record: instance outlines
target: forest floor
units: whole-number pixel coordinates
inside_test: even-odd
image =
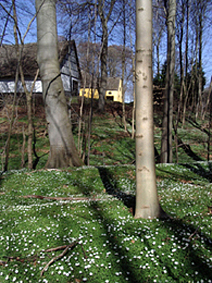
[[[101,165],[132,164],[135,162],[135,141],[131,138],[132,128],[132,104],[126,104],[126,111],[127,131],[124,130],[122,119],[122,105],[111,101],[107,101],[105,113],[99,113],[97,105],[97,101],[94,101],[93,109],[92,128],[90,139],[90,154],[88,157],[88,125],[90,109],[90,100],[85,100],[82,122],[82,130],[80,134],[80,142],[78,132],[79,116],[81,100],[75,98],[70,109],[74,136],[76,144],[85,163],[96,166]],[[210,136],[211,135],[209,127],[208,116],[204,121],[200,120],[195,120],[193,114],[187,115],[185,125],[180,122],[178,129],[177,136],[173,133],[173,163],[185,163],[199,161],[205,161],[212,158],[211,150],[212,142]],[[17,169],[21,167],[21,160],[25,160],[24,164],[27,168],[27,120],[26,103],[22,100],[19,105],[15,110],[15,117],[11,139],[10,155],[9,164],[9,169]],[[44,108],[41,101],[37,98],[34,110],[33,122],[34,126],[34,162],[36,165],[36,169],[40,169],[44,167],[48,157],[49,147],[48,134]],[[8,135],[8,131],[12,108],[11,104],[7,104],[0,112],[0,139],[1,161],[3,167],[5,154],[4,149]],[[161,135],[162,113],[161,109],[155,106],[154,113],[154,139],[156,159],[158,163],[161,143]],[[174,123],[176,122],[174,115]]]
[[[0,183],[0,282],[27,282],[72,283],[89,282],[93,283],[156,282],[212,282],[212,224],[211,220],[212,210],[212,204],[211,163],[202,162],[187,165],[166,165],[158,164],[156,168],[158,193],[161,206],[170,215],[170,219],[158,219],[150,220],[134,219],[133,214],[135,198],[135,165],[128,165],[94,166],[63,170],[11,170],[1,176]]]
[[[41,105],[36,108],[34,120],[36,140],[35,146],[38,157],[37,167],[31,171],[25,168],[20,169],[23,138],[27,131],[27,119],[24,104],[17,108],[15,124],[12,137],[9,164],[9,171],[2,174],[0,180],[0,282],[27,282],[72,283],[90,282],[94,283],[155,282],[212,282],[212,182],[212,163],[206,161],[208,152],[207,142],[208,136],[207,120],[195,122],[188,117],[185,126],[179,128],[178,135],[187,147],[179,146],[178,151],[179,164],[156,164],[156,170],[158,194],[161,206],[171,218],[167,219],[142,220],[133,218],[135,202],[135,145],[131,135],[131,118],[132,104],[126,107],[128,125],[125,133],[122,123],[122,112],[120,104],[107,103],[105,114],[99,113],[94,106],[91,146],[90,165],[79,168],[69,168],[65,170],[43,170],[48,154],[49,148],[44,111]],[[10,107],[0,112],[1,134],[1,145],[2,151],[6,140]],[[155,115],[155,147],[159,153],[162,113],[157,111]],[[75,101],[71,109],[73,129],[77,145],[79,102]],[[86,133],[90,101],[86,101],[83,124],[85,132],[82,136],[87,137]],[[175,144],[173,144],[174,160],[176,162]],[[27,168],[27,153],[25,148],[25,164]],[[86,137],[82,143],[84,147],[87,143]],[[2,153],[2,165],[5,158]]]

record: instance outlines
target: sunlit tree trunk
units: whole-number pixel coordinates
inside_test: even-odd
[[[67,105],[62,82],[58,58],[58,40],[56,18],[56,0],[36,0],[36,9],[38,13],[37,18],[37,42],[38,46],[37,57],[42,82],[43,94],[43,98],[45,105],[46,118],[47,120],[50,145],[50,153],[46,167],[51,168],[59,168],[71,166],[80,166],[82,163],[78,155],[74,142],[72,131],[71,123],[69,119]]]
[[[166,87],[164,103],[164,114],[162,126],[162,132],[161,153],[161,163],[171,163],[173,158],[172,151],[172,132],[173,110],[173,98],[174,86],[175,64],[175,29],[176,7],[176,0],[168,0],[167,17],[167,29],[168,33],[167,38],[167,60],[166,83]]]
[[[136,136],[135,134],[136,142],[136,203],[135,218],[153,218],[161,216],[162,212],[159,204],[157,192],[155,167],[154,148],[154,144],[153,139],[154,135],[153,130],[153,97],[152,74],[152,1],[146,0],[137,0],[136,3],[136,89]]]

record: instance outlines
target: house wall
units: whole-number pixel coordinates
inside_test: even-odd
[[[93,98],[95,99],[99,99],[99,94],[97,89],[93,90],[95,89],[84,88],[86,89],[82,88],[80,90],[80,96],[83,96],[83,91],[84,93],[84,97],[89,98],[91,98],[92,97],[92,93],[93,93]]]
[[[80,74],[78,68],[76,54],[75,50],[72,45],[69,51],[66,55],[62,63],[61,70],[61,76],[63,83],[64,89],[66,93],[66,94],[70,95],[73,93],[75,93],[74,95],[78,95],[79,94],[80,82]],[[78,90],[76,94],[76,90],[75,91],[74,86],[76,86],[76,81],[78,85]]]
[[[3,80],[5,81],[0,81],[0,93],[14,93],[15,85],[15,84],[14,80]],[[65,92],[68,96],[71,92],[70,83],[70,77],[65,75],[61,75],[62,80]],[[41,80],[37,80],[35,84],[35,86],[33,90],[33,93],[42,93],[42,85]],[[32,80],[25,80],[26,86],[28,91],[31,91],[31,89],[33,82]],[[18,81],[17,92],[19,93],[23,93],[24,91],[21,81]]]
[[[119,91],[112,90],[108,90],[107,92],[106,90],[106,99],[110,99],[110,97],[112,101],[113,99],[113,101],[122,103],[122,93]]]
[[[106,92],[106,99],[111,99],[113,101],[122,103],[122,92],[121,81],[120,79],[118,90],[112,90],[108,89]],[[99,94],[97,89],[95,89],[95,92],[93,89],[85,88],[86,89],[81,88],[80,91],[80,96],[83,96],[83,90],[84,92],[84,97],[88,98],[92,98],[91,97],[93,90],[94,92],[93,98],[95,99],[99,99]]]
[[[71,95],[71,89],[72,91],[71,84],[71,80],[70,76],[66,75],[62,73],[61,76],[61,77],[63,84],[64,90],[66,94],[67,95]]]
[[[14,80],[6,79],[0,81],[0,93],[14,93],[15,85],[15,84]],[[37,80],[35,84],[35,86],[33,92],[36,93],[42,93],[42,88],[41,81],[39,80]],[[24,91],[21,81],[18,81],[17,90],[17,92],[21,93],[25,92]],[[28,91],[30,91],[32,86],[33,82],[32,80],[25,80]]]
[[[75,45],[71,45],[63,61],[60,66],[61,66],[61,77],[63,84],[64,90],[66,95],[78,95],[79,93],[80,84],[81,76],[78,67],[77,55]],[[0,81],[0,93],[5,93],[3,94],[10,93],[14,93],[15,84],[14,80],[14,76],[13,78],[1,78]],[[42,84],[40,79],[38,79],[35,84],[34,88],[33,93],[42,93]],[[28,76],[27,80],[25,77],[25,80],[28,91],[30,91],[33,83],[34,78],[30,79]],[[24,92],[21,82],[19,80],[18,85],[17,92],[22,93]]]

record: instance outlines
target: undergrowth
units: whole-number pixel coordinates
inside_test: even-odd
[[[94,283],[107,282],[211,282],[212,254],[211,200],[210,163],[195,163],[191,165],[157,165],[157,183],[159,199],[162,207],[172,217],[168,220],[151,220],[133,219],[133,208],[135,197],[135,166],[113,166],[85,167],[77,169],[59,170],[43,170],[31,171],[25,170],[9,171],[1,176],[0,203],[1,216],[0,221],[0,282],[47,282],[51,283],[58,282],[90,282]]]

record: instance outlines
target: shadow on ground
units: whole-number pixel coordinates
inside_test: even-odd
[[[125,206],[129,208],[133,215],[134,215],[135,209],[135,196],[133,195],[127,194],[121,191],[118,186],[112,175],[107,168],[103,167],[98,167],[98,170],[103,184],[107,193],[120,200],[124,203]],[[113,184],[112,182],[113,179]]]
[[[201,165],[201,163],[197,163],[191,164],[193,163],[187,164],[179,164],[187,168],[188,169],[189,169],[193,172],[199,176],[204,178],[208,180],[211,184],[212,180],[212,163],[208,162],[208,170]]]

